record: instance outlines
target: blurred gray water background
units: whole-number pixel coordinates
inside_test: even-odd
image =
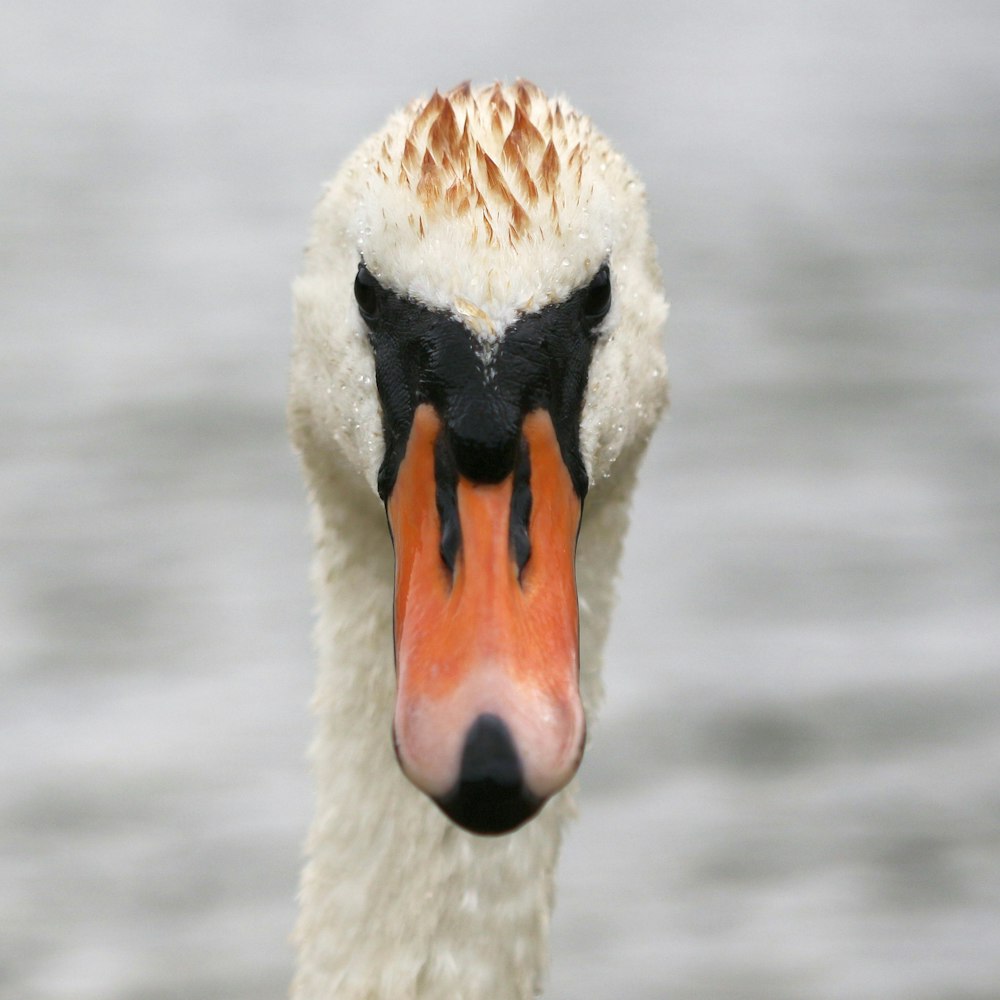
[[[441,84],[524,75],[589,111],[646,178],[669,296],[673,413],[654,441],[638,496],[606,671],[608,700],[585,761],[581,818],[569,833],[560,871],[549,998],[676,1000],[983,1000],[1000,997],[1000,336],[1000,6],[992,3],[822,3],[506,4],[33,3],[7,0],[0,15],[0,225],[2,333],[0,344],[0,996],[10,999],[280,998],[290,977],[295,884],[312,791],[304,759],[312,672],[305,502],[283,428],[290,288],[319,186],[394,107]]]

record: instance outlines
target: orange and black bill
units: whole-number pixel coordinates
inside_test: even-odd
[[[585,722],[579,691],[579,629],[574,555],[583,504],[565,465],[552,419],[545,409],[533,409],[524,416],[513,470],[498,483],[474,481],[461,473],[450,452],[449,436],[434,406],[418,404],[386,507],[395,549],[395,642],[398,685],[393,727],[397,756],[406,775],[460,825],[476,833],[505,833],[531,818],[575,773],[584,748]]]
[[[585,723],[579,690],[579,634],[574,552],[589,478],[580,446],[580,427],[590,365],[611,303],[610,262],[600,263],[588,281],[559,301],[522,314],[487,344],[455,317],[384,287],[361,260],[355,282],[355,297],[368,331],[382,413],[385,446],[377,488],[386,507],[396,555],[395,632],[397,691],[393,729],[397,754],[405,774],[456,822],[472,832],[497,834],[512,830],[535,814],[575,774],[584,746]]]

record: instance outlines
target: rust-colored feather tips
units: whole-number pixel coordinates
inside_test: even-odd
[[[564,99],[549,99],[534,85],[524,80],[476,88],[467,83],[416,102],[391,117],[385,128],[368,140],[349,161],[330,193],[329,215],[322,213],[349,259],[360,259],[383,284],[427,305],[457,314],[476,334],[488,340],[498,336],[518,316],[560,300],[589,280],[604,261],[649,241],[641,186],[625,161],[583,115],[572,109]]]
[[[406,109],[412,120],[404,133],[385,137],[373,168],[385,182],[404,185],[419,197],[419,213],[410,213],[409,224],[422,235],[427,224],[439,215],[468,219],[471,238],[493,243],[514,243],[530,238],[539,228],[558,229],[566,199],[578,200],[585,161],[595,156],[606,160],[614,155],[604,141],[596,142],[588,120],[556,101],[549,101],[535,85],[521,79],[508,87],[498,83],[475,91],[468,82]]]

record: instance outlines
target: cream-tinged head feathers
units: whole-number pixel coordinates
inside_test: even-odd
[[[335,447],[374,486],[383,448],[372,352],[352,292],[360,260],[385,288],[461,319],[488,357],[517,318],[563,300],[590,281],[603,263],[610,265],[612,300],[591,365],[581,424],[581,451],[592,482],[609,474],[615,459],[631,444],[644,443],[666,398],[666,368],[660,341],[666,310],[640,182],[626,162],[588,120],[561,99],[547,99],[534,84],[520,82],[474,89],[468,84],[407,106],[358,149],[328,188],[316,212],[304,273],[296,284],[296,339],[292,380],[291,420],[294,437],[305,452],[313,444]]]

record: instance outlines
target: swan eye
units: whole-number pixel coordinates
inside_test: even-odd
[[[360,314],[365,321],[370,323],[376,319],[379,309],[379,293],[382,288],[363,263],[360,262],[354,286],[354,292]]]
[[[608,313],[611,303],[611,285],[610,274],[608,264],[603,264],[587,288],[583,304],[583,309],[585,317],[590,323],[595,324],[603,319]]]

